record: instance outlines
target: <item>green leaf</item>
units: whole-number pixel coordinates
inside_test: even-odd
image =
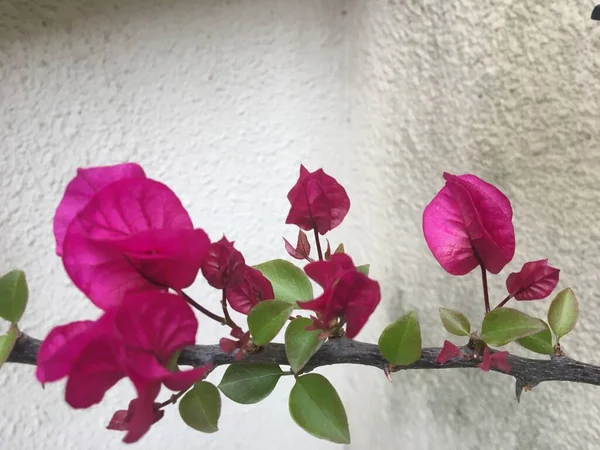
[[[316,437],[340,444],[350,444],[350,435],[346,413],[342,402],[335,389],[325,377],[319,374],[313,373],[298,377],[290,393],[289,402],[289,410],[294,421],[302,428],[310,434]]]
[[[418,360],[421,356],[421,335],[420,328],[417,316],[414,312],[409,312],[401,317],[392,324],[385,328],[380,337],[378,343],[379,349],[382,354],[390,363],[398,365],[408,365]]]
[[[369,275],[370,264],[364,264],[366,265],[357,266],[356,269],[360,272],[367,276]]]
[[[571,288],[567,288],[560,292],[559,292],[552,302],[548,312],[548,322],[558,339],[559,339],[571,331],[577,322],[579,309],[578,302]]]
[[[202,381],[195,384],[193,388],[185,394],[179,403],[179,412],[184,422],[193,429],[206,433],[213,433],[218,431],[218,422],[221,411],[221,400],[219,390],[211,383],[206,381]]]
[[[545,323],[541,320],[514,309],[504,307],[493,310],[485,315],[482,326],[482,332],[481,339],[490,345],[498,346],[502,346],[519,339],[533,335],[545,329]]]
[[[8,358],[11,353],[14,346],[19,335],[19,329],[14,325],[9,328],[8,334],[0,336],[0,368],[3,364]]]
[[[548,325],[544,322],[545,329],[542,331],[527,337],[515,341],[520,345],[529,350],[537,353],[550,355],[554,354],[554,350],[552,340],[552,335]]]
[[[248,322],[249,330],[254,339],[254,343],[259,346],[265,345],[275,337],[288,319],[294,308],[290,303],[278,300],[262,301],[255,305],[248,314]]]
[[[308,331],[304,329],[312,324],[312,320],[308,318],[295,318],[288,326],[285,333],[285,346],[287,358],[293,372],[296,373],[300,371],[309,360],[318,350],[323,344],[326,339],[319,339],[320,330]]]
[[[230,365],[226,370],[218,387],[225,396],[238,403],[245,404],[254,404],[266,398],[273,390],[283,372],[279,366],[275,364],[249,364],[241,363]]]
[[[470,323],[467,317],[463,314],[457,311],[450,309],[443,308],[439,308],[439,314],[444,327],[449,333],[460,336],[470,336]]]
[[[340,243],[334,252],[335,254],[340,253],[345,253],[344,244],[342,243]]]
[[[305,301],[313,299],[313,291],[311,283],[304,271],[292,263],[281,259],[276,259],[254,266],[254,268],[258,270],[271,282],[274,292],[275,300],[281,300],[293,304],[296,308],[296,301]]]
[[[13,323],[18,323],[24,312],[27,304],[28,296],[28,289],[25,274],[22,270],[13,270],[0,278],[0,317],[1,317]]]

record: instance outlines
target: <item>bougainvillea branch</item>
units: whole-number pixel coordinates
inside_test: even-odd
[[[600,386],[600,367],[575,360],[565,356],[554,356],[547,360],[527,358],[509,354],[507,360],[511,366],[509,375],[515,378],[523,388],[531,388],[545,381],[559,381],[580,383]],[[323,345],[314,355],[302,371],[307,373],[318,367],[340,364],[351,364],[375,367],[383,370],[388,364],[379,351],[377,345],[346,339],[332,339]],[[289,365],[284,344],[269,343],[257,353],[248,355],[242,362],[230,354],[223,352],[218,345],[195,345],[184,349],[179,356],[179,364],[189,366],[202,366],[209,364],[216,366],[235,364],[270,363],[284,365]],[[422,355],[419,360],[407,366],[396,366],[391,371],[408,370],[464,369],[475,368],[480,363],[480,359],[455,358],[443,364],[436,363],[436,358],[442,348],[422,348]],[[10,362],[35,365],[37,354],[41,341],[24,334],[18,340],[8,360]],[[472,351],[465,345],[461,350],[468,353]],[[492,371],[504,373],[501,369],[491,367]]]
[[[335,364],[357,364],[380,368],[390,380],[394,372],[407,369],[471,368],[504,373],[516,378],[516,396],[544,381],[557,380],[600,384],[600,368],[566,358],[559,341],[576,326],[580,306],[571,288],[562,289],[550,303],[547,321],[504,306],[513,297],[515,302],[541,300],[551,295],[558,283],[560,270],[548,265],[547,258],[527,262],[505,280],[508,296],[491,312],[488,274],[497,275],[514,259],[516,241],[511,202],[500,189],[474,175],[443,174],[445,184],[424,208],[422,227],[427,246],[436,260],[449,275],[464,276],[478,267],[481,271],[485,317],[473,330],[467,315],[446,306],[438,308],[443,328],[464,340],[460,345],[446,340],[442,348],[423,348],[418,312],[408,311],[383,330],[376,345],[354,341],[382,301],[380,283],[370,276],[370,264],[357,265],[341,243],[332,255],[329,236],[324,254],[319,239],[342,224],[351,204],[343,185],[320,169],[310,172],[302,165],[298,179],[287,195],[291,207],[285,222],[298,227],[296,248],[284,239],[285,249],[293,259],[309,262],[301,267],[280,258],[252,265],[224,234],[216,241],[195,225],[180,199],[169,187],[148,177],[137,163],[80,169],[68,184],[54,217],[56,250],[71,281],[100,310],[97,317],[54,326],[42,342],[19,332],[18,324],[27,304],[28,290],[24,272],[15,270],[0,277],[0,317],[11,323],[7,335],[0,335],[0,366],[5,360],[36,365],[35,376],[42,385],[66,378],[65,402],[75,409],[85,409],[101,402],[108,391],[121,379],[129,379],[137,394],[107,420],[107,429],[124,432],[123,443],[140,441],[164,415],[164,409],[177,403],[182,422],[199,432],[217,432],[222,395],[239,404],[252,404],[267,398],[283,375],[296,378],[289,394],[289,414],[298,425],[313,436],[345,445],[351,442],[346,410],[334,386],[314,368]],[[200,324],[196,312],[225,326],[227,336],[217,335],[209,345],[195,345]],[[495,349],[513,342],[535,353],[549,355],[549,360],[526,359]],[[183,291],[200,279],[218,292],[198,303]],[[228,365],[218,386],[204,379],[219,365]],[[317,255],[314,259],[306,232],[313,232]],[[246,322],[233,320],[229,308],[246,317]],[[163,388],[173,393],[164,401],[157,400]],[[223,316],[211,311],[220,305]],[[283,343],[272,342],[283,334]]]

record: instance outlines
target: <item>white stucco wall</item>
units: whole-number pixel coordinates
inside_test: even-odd
[[[498,185],[513,201],[518,250],[505,275],[527,260],[547,257],[562,270],[560,287],[573,286],[583,306],[580,326],[564,343],[571,356],[600,364],[597,303],[600,261],[600,153],[598,133],[600,122],[600,25],[589,20],[593,2],[500,0],[496,2],[412,0],[395,1],[323,0],[288,1],[160,0],[16,0],[0,3],[0,116],[4,127],[0,144],[0,272],[19,266],[28,272],[32,297],[22,328],[31,335],[42,336],[54,325],[96,313],[69,282],[53,249],[51,218],[65,186],[77,167],[129,160],[141,162],[150,175],[167,183],[179,194],[196,222],[216,238],[224,231],[253,263],[284,255],[280,236],[295,237],[295,228],[283,225],[288,205],[285,197],[302,162],[312,169],[323,167],[345,185],[354,204],[346,222],[330,238],[342,242],[358,262],[371,262],[373,276],[381,281],[385,300],[359,338],[374,342],[385,324],[412,307],[420,312],[425,345],[439,345],[446,336],[437,320],[437,306],[453,304],[477,320],[483,316],[477,275],[449,278],[427,252],[420,230],[421,210],[442,185],[441,172],[473,172]],[[600,437],[600,389],[554,383],[541,386],[516,403],[509,377],[472,371],[397,373],[391,386],[377,370],[358,367],[324,368],[347,405],[354,448],[540,449],[595,448]],[[101,406],[78,413],[65,406],[61,384],[48,385],[45,391],[34,381],[32,367],[7,365],[0,374],[0,440],[2,449],[70,450],[121,448],[120,434],[103,429],[112,412],[129,401],[131,390],[125,381],[110,393]],[[335,448],[303,433],[290,420],[286,403],[291,381],[284,378],[269,399],[249,408],[224,401],[220,433],[206,436],[184,427],[174,407],[137,447],[141,448],[268,449]],[[199,341],[214,342],[220,329],[202,320]],[[199,284],[191,292],[202,301],[217,302],[213,292]],[[503,297],[503,277],[491,279],[492,299]],[[546,311],[546,303],[521,305],[528,312]],[[222,369],[210,377],[218,382]]]

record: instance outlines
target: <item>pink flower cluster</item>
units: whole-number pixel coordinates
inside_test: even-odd
[[[458,176],[444,173],[445,185],[425,208],[423,214],[423,231],[427,245],[438,262],[449,274],[459,276],[467,274],[481,266],[484,283],[486,314],[489,310],[486,273],[498,274],[512,259],[515,252],[515,235],[512,221],[513,213],[510,201],[499,189],[474,175],[467,174]],[[512,273],[507,277],[506,284],[508,295],[497,307],[502,307],[511,297],[519,301],[544,299],[550,295],[559,282],[559,270],[548,265],[547,259],[526,262],[519,272]],[[490,354],[486,346],[484,353],[484,359],[480,367],[485,372],[492,366],[508,372],[511,368],[506,361],[506,352],[497,352]],[[438,357],[438,362],[442,363],[461,354],[459,348],[446,341]]]
[[[248,314],[255,304],[275,298],[272,284],[261,272],[247,265],[243,256],[225,236],[213,243],[203,230],[194,226],[188,213],[175,193],[165,185],[148,177],[138,164],[127,163],[78,170],[76,175],[68,184],[54,217],[56,250],[70,279],[102,312],[97,319],[72,322],[52,329],[40,347],[36,377],[42,384],[67,378],[65,399],[72,408],[87,408],[100,402],[108,390],[123,378],[128,378],[135,387],[136,395],[126,410],[116,411],[107,428],[126,431],[124,441],[130,443],[139,440],[153,424],[162,418],[164,405],[156,401],[162,386],[177,392],[185,391],[211,371],[211,365],[180,371],[175,362],[180,350],[195,343],[198,322],[190,304],[208,316],[230,327],[230,333],[236,340],[221,338],[220,345],[223,350],[241,359],[251,343],[250,334],[236,325],[227,313],[226,304],[241,314]],[[315,325],[328,333],[333,322],[347,323],[347,335],[354,338],[380,301],[379,285],[358,271],[347,254],[335,254],[329,261],[320,260],[307,265],[306,273],[323,287],[325,293],[313,300],[299,303],[299,307],[316,312]],[[302,165],[299,179],[288,195],[291,206],[286,222],[307,230],[314,230],[317,237],[337,227],[347,214],[350,202],[344,188],[321,169],[310,174]],[[224,318],[220,318],[189,298],[182,290],[193,284],[200,272],[211,287],[221,291]],[[305,239],[303,250],[297,254],[309,258],[310,246]]]

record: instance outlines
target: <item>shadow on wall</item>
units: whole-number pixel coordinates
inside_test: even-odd
[[[512,200],[517,238],[516,258],[490,283],[492,302],[499,302],[505,295],[504,278],[527,261],[548,257],[561,268],[561,287],[572,286],[587,305],[585,317],[572,339],[587,343],[583,349],[573,343],[572,354],[590,361],[599,360],[600,337],[593,326],[600,318],[595,306],[600,260],[600,149],[596,131],[600,126],[600,98],[598,92],[600,25],[590,20],[591,3],[559,0],[527,4],[510,0],[494,2],[440,2],[435,1],[363,2],[354,12],[355,29],[351,81],[352,141],[376,164],[379,176],[371,178],[370,195],[379,203],[369,213],[377,236],[373,241],[382,256],[384,295],[403,290],[402,301],[388,305],[389,321],[412,308],[419,312],[426,345],[440,345],[447,337],[440,324],[436,307],[453,307],[464,312],[476,323],[484,314],[479,274],[451,278],[439,267],[427,249],[421,233],[421,211],[443,185],[442,172],[473,173],[498,186]],[[502,449],[583,448],[595,441],[600,428],[596,421],[599,390],[551,384],[538,387],[517,406],[513,386],[508,378],[471,371],[442,373],[403,373],[394,377],[394,398],[386,415],[391,427],[374,446],[384,446],[386,441],[401,442],[408,448],[476,449],[481,447]],[[542,315],[548,308],[548,301],[516,305],[522,310]],[[508,350],[524,353],[516,345]]]

